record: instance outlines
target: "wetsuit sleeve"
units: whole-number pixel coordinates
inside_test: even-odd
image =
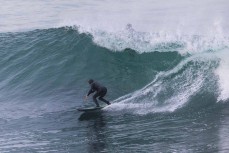
[[[96,91],[92,89],[90,89],[87,95],[88,96],[92,93]]]
[[[88,93],[87,95],[88,97],[91,93],[95,92],[94,87],[94,83],[93,85],[92,83],[91,88]]]

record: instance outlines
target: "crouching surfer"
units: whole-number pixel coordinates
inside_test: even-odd
[[[104,100],[104,96],[105,96],[107,92],[107,88],[103,86],[91,79],[89,80],[88,81],[89,85],[90,83],[91,88],[88,93],[85,97],[86,100],[90,94],[95,92],[96,90],[96,92],[93,96],[93,100],[98,108],[99,107],[100,107],[98,102],[97,99],[97,98],[102,101],[106,103],[108,105],[110,105],[110,102],[105,99]]]

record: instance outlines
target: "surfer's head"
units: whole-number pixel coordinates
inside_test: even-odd
[[[95,81],[93,79],[89,79],[88,82],[90,84],[91,84]]]

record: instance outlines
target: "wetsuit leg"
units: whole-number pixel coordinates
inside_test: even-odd
[[[99,104],[96,98],[101,95],[100,94],[100,93],[97,92],[93,97],[93,101],[94,101],[97,107],[99,107]]]
[[[110,102],[106,100],[102,97],[99,97],[99,101],[100,100],[104,102],[108,105],[110,105]]]
[[[106,100],[103,98],[106,94],[107,93],[107,89],[105,89],[107,88],[103,89],[100,93],[99,101],[100,100],[104,102],[108,105],[110,105],[110,102]]]

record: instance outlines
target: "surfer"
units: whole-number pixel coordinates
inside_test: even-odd
[[[93,79],[89,79],[88,82],[90,84],[91,88],[88,93],[85,97],[86,100],[90,94],[95,92],[96,90],[96,92],[93,96],[93,100],[98,108],[99,107],[100,107],[98,102],[96,98],[99,97],[99,101],[100,100],[104,102],[108,105],[110,105],[110,102],[106,100],[103,98],[106,94],[107,92],[107,88],[94,81]]]

